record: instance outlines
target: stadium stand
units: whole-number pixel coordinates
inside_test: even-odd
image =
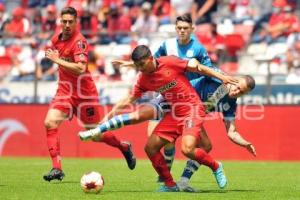
[[[1,69],[0,80],[2,84],[9,85],[11,81],[53,81],[57,79],[54,66],[42,58],[43,52],[47,45],[52,34],[60,29],[58,12],[66,5],[74,6],[79,12],[79,21],[78,26],[88,38],[90,45],[89,67],[98,81],[126,81],[130,86],[130,82],[134,81],[134,71],[115,68],[110,62],[114,59],[128,59],[131,50],[138,44],[145,44],[150,46],[152,50],[156,49],[164,39],[175,36],[174,23],[176,13],[181,13],[191,9],[194,2],[199,12],[203,5],[196,1],[186,1],[185,6],[180,9],[181,1],[171,0],[155,0],[151,1],[129,0],[109,0],[97,1],[93,0],[67,1],[42,1],[42,4],[37,1],[23,0],[19,1],[0,1],[0,65]],[[207,50],[214,64],[226,72],[232,74],[251,74],[256,77],[259,83],[265,83],[267,79],[263,76],[271,77],[276,82],[283,84],[299,83],[300,37],[299,6],[296,1],[288,0],[233,0],[229,1],[215,1],[204,21],[195,14],[194,19],[197,24],[195,28],[195,35]],[[25,79],[23,73],[18,72],[21,62],[26,63],[27,71],[30,77]],[[17,56],[22,59],[17,60],[15,55],[18,55],[16,45],[25,56]],[[45,78],[42,73],[51,74]],[[13,49],[14,53],[8,53]]]

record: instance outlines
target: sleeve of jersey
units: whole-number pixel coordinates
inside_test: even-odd
[[[88,61],[88,45],[86,41],[84,40],[80,40],[76,42],[74,49],[74,61],[77,62],[82,62],[87,63]]]
[[[165,43],[164,41],[161,46],[160,44],[160,46],[154,54],[154,57],[157,58],[161,57],[162,56],[166,56],[166,52]]]
[[[206,51],[204,47],[200,46],[199,48],[199,52],[197,56],[197,60],[201,63],[200,64],[210,67],[212,67],[212,63],[207,52]]]
[[[230,121],[235,120],[237,105],[236,100],[234,100],[229,102],[228,103],[230,108],[227,111],[225,105],[227,104],[222,105],[224,106],[223,108],[224,112],[223,110],[223,116],[224,120]]]

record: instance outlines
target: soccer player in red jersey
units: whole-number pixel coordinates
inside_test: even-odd
[[[52,162],[53,167],[49,173],[43,176],[46,181],[50,181],[54,179],[62,180],[64,176],[61,165],[60,148],[60,144],[58,132],[58,127],[64,120],[72,118],[73,114],[77,116],[87,129],[96,127],[96,126],[100,121],[100,117],[98,109],[98,92],[91,75],[87,68],[88,52],[88,45],[86,40],[77,29],[77,11],[72,7],[67,7],[61,10],[61,18],[62,32],[54,35],[51,40],[52,44],[45,54],[46,57],[59,65],[59,80],[57,92],[51,104],[45,119],[45,124],[47,135],[47,143]],[[109,134],[94,142],[103,142],[111,146],[118,148],[123,154],[127,162],[129,168],[132,169],[135,167],[135,159],[132,153],[130,143],[126,142],[120,142],[113,134]]]
[[[218,184],[220,188],[224,188],[227,183],[223,170],[222,165],[216,161],[202,149],[197,147],[200,140],[200,129],[202,125],[205,114],[205,108],[196,92],[189,82],[184,73],[188,71],[196,72],[215,77],[221,80],[225,83],[235,83],[238,81],[233,78],[219,73],[199,63],[196,59],[184,60],[174,56],[168,56],[157,58],[153,57],[148,47],[140,45],[133,51],[132,56],[135,66],[140,72],[137,82],[134,87],[132,94],[115,105],[104,119],[110,119],[116,113],[139,98],[144,92],[151,91],[155,91],[161,94],[167,102],[171,104],[172,111],[166,114],[155,129],[153,134],[149,138],[145,147],[145,150],[154,167],[157,172],[163,179],[165,184],[161,187],[159,191],[179,191],[171,175],[163,156],[159,151],[166,143],[173,142],[182,134],[182,152],[185,156],[211,168],[214,173]],[[106,134],[98,134],[96,137],[102,138]],[[119,123],[117,120],[115,123]]]

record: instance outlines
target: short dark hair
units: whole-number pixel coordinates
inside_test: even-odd
[[[151,56],[152,56],[150,49],[145,45],[138,45],[133,51],[131,55],[131,59],[135,62],[137,62],[143,59],[148,58]]]
[[[63,8],[61,12],[61,16],[67,14],[69,14],[75,17],[76,19],[77,17],[77,12],[75,8],[68,6],[70,7],[67,7]]]
[[[249,87],[250,91],[254,89],[255,87],[255,80],[252,76],[248,75],[243,75],[245,76],[241,76],[245,79],[248,89]]]
[[[185,13],[187,14],[184,14],[180,16],[177,17],[176,20],[175,24],[179,23],[177,22],[179,21],[183,21],[188,23],[191,24],[193,23],[192,18],[190,13]]]

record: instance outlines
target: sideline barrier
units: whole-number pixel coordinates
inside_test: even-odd
[[[217,159],[246,160],[300,160],[300,147],[299,149],[300,134],[298,126],[300,122],[300,106],[267,106],[263,107],[255,106],[240,106],[237,113],[238,118],[237,123],[238,130],[244,137],[255,145],[258,155],[256,159],[244,149],[230,142],[226,135],[225,129],[222,120],[218,117],[205,122],[205,126],[213,145],[212,155]],[[0,105],[0,156],[48,156],[48,151],[46,145],[46,138],[43,123],[48,107],[47,105]],[[102,143],[85,142],[81,142],[77,136],[77,132],[82,129],[78,124],[75,117],[71,121],[67,121],[63,123],[59,130],[61,137],[61,151],[63,157],[91,157],[114,158],[122,158],[121,154],[117,150]],[[117,137],[123,140],[127,140],[132,142],[136,156],[139,158],[147,158],[143,150],[146,139],[147,122],[136,125],[128,126],[119,130],[114,131]],[[177,158],[185,158],[180,152],[180,138],[177,144],[177,150],[176,154]],[[100,108],[102,113],[106,109],[110,109],[112,106]],[[213,118],[219,115],[213,115]],[[263,113],[261,109],[264,109]]]

